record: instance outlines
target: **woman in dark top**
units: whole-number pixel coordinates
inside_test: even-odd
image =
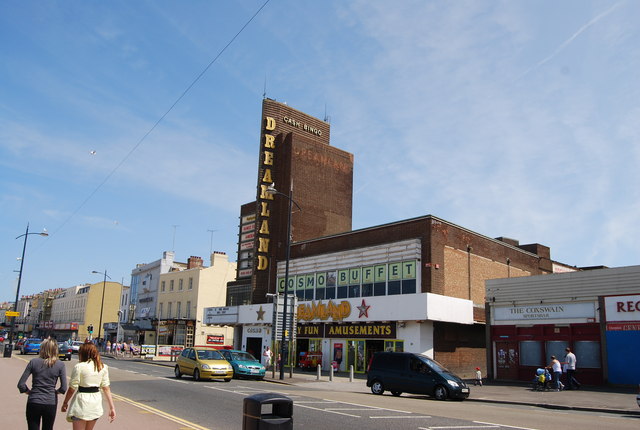
[[[42,420],[42,430],[53,430],[57,407],[57,394],[64,394],[67,390],[66,368],[62,362],[58,360],[58,347],[56,341],[48,339],[42,342],[39,357],[31,360],[27,365],[18,383],[19,392],[28,394],[26,410],[26,416],[29,430],[40,430],[40,423]],[[31,374],[31,389],[26,385],[27,379]],[[56,389],[58,379],[61,385]]]

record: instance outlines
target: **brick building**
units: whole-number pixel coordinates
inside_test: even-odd
[[[278,351],[280,335],[274,335],[274,305],[266,293],[285,293],[286,233],[290,185],[294,185],[294,200],[302,209],[293,208],[288,292],[297,298],[295,334],[287,361],[298,366],[312,352],[325,369],[332,365],[345,372],[353,364],[355,372],[364,372],[373,353],[383,350],[421,352],[433,357],[463,377],[470,377],[476,366],[486,367],[485,281],[489,279],[515,277],[552,273],[554,268],[549,248],[540,244],[521,245],[513,239],[487,237],[431,215],[351,231],[352,177],[353,156],[328,145],[329,125],[271,100],[264,100],[257,201],[242,206],[239,236],[238,281],[228,284],[227,308],[210,310],[209,324],[223,323],[236,326],[234,346],[259,354],[268,345]],[[272,183],[286,196],[269,196],[265,189]]]

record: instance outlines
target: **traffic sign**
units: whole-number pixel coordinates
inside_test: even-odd
[[[6,311],[5,314],[6,317],[18,317],[20,316],[20,312],[14,311]]]

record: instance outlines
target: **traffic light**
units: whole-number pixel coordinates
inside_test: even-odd
[[[93,325],[89,325],[88,328],[88,333],[91,334],[93,333]]]

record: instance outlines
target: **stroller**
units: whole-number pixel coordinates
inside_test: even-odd
[[[551,385],[552,377],[548,369],[544,368],[538,368],[536,371],[536,375],[532,383],[532,391],[545,391],[550,389]]]

